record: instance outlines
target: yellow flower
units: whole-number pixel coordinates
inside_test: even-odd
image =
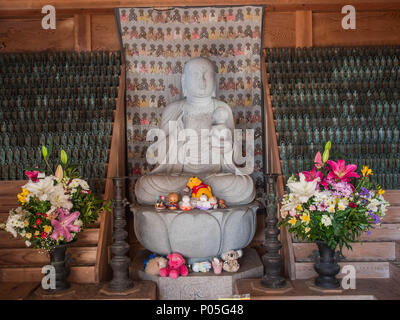
[[[57,240],[63,240],[65,238],[61,235],[60,235]]]
[[[308,233],[311,229],[308,227],[305,228],[305,233]]]
[[[368,175],[372,175],[372,170],[367,167],[369,166],[363,166],[363,169],[361,171],[363,175],[363,177],[367,177]]]
[[[306,223],[307,225],[310,221],[310,216],[306,214],[303,214],[301,217],[302,222]]]
[[[384,195],[385,191],[383,189],[379,189],[378,191],[378,195]]]
[[[26,197],[29,193],[28,189],[22,188],[22,192],[17,195],[18,200],[21,204],[25,204],[26,202]]]
[[[34,235],[38,236],[40,233],[39,231],[35,231]]]
[[[44,232],[48,233],[48,234],[52,231],[52,227],[47,225],[45,226],[44,227]]]
[[[297,221],[296,218],[293,217],[293,218],[289,220],[289,222],[293,227],[295,225]]]
[[[297,205],[296,210],[298,211],[302,211],[303,209],[301,205],[299,205],[301,204]]]
[[[29,221],[28,220],[24,220],[24,225],[25,227],[29,225]]]
[[[25,237],[28,239],[31,239],[32,235],[31,233],[26,233]]]

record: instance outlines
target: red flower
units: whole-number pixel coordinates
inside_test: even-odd
[[[357,166],[353,164],[347,165],[346,165],[344,160],[338,160],[337,163],[333,161],[329,160],[327,162],[330,167],[332,168],[332,172],[331,170],[328,175],[328,179],[336,179],[334,180],[349,182],[352,177],[359,178],[359,175],[353,170],[356,170]]]
[[[349,206],[352,208],[356,208],[357,206],[355,203],[351,202],[350,201]]]
[[[38,216],[42,215],[38,212],[38,213],[35,214]]]
[[[33,228],[37,228],[36,224],[35,226],[34,224]]]
[[[39,224],[41,223],[41,219],[37,219],[36,224],[40,225]]]
[[[46,218],[48,217],[47,214],[43,214],[43,217]]]
[[[45,232],[41,232],[41,238],[44,238],[42,239],[46,238],[48,234]]]

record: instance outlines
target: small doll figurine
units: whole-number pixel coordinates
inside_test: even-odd
[[[207,196],[204,194],[203,193],[200,197],[200,198],[196,205],[198,209],[203,210],[207,210],[211,209],[211,206],[210,201],[207,200]]]
[[[184,211],[188,211],[192,209],[192,207],[189,196],[185,195],[184,195],[181,202],[179,202],[179,208]]]
[[[178,209],[178,203],[179,197],[177,193],[173,192],[168,195],[168,199],[169,203],[168,208],[170,210],[174,210]]]
[[[222,272],[223,264],[222,260],[216,257],[215,256],[212,260],[212,265],[214,273],[215,274],[220,274]]]
[[[216,197],[210,197],[209,200],[209,204],[210,202],[211,209],[216,209],[218,208],[217,199]]]
[[[164,203],[164,197],[162,196],[157,196],[155,205],[155,209],[159,210],[167,208],[166,207]]]
[[[224,200],[223,199],[219,199],[218,202],[218,208],[222,209],[226,209],[227,207],[227,205],[226,205]]]

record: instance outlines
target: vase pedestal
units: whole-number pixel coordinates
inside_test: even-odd
[[[340,294],[344,291],[340,286],[336,288],[330,288],[332,289],[326,288],[324,288],[316,286],[315,281],[316,280],[309,280],[305,282],[306,286],[311,290],[319,293],[330,294],[336,293]]]
[[[314,283],[316,287],[324,290],[328,289],[340,289],[340,283],[336,276],[340,270],[340,266],[336,263],[335,258],[335,251],[329,247],[327,243],[320,241],[316,241],[319,251],[320,257],[319,261],[314,266],[315,271],[318,273],[318,277],[315,279]]]

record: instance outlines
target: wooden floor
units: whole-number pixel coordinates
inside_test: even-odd
[[[0,283],[0,300],[155,300],[157,297],[157,292],[155,283],[148,281],[138,281],[134,283],[134,289],[132,293],[128,295],[111,295],[113,296],[106,295],[100,292],[104,285],[105,284],[80,284],[72,283],[69,293],[62,295],[57,294],[54,296],[44,296],[40,294],[40,283],[35,282],[23,283],[19,282],[19,283],[6,282]]]
[[[400,300],[400,283],[392,279],[359,279],[356,283],[356,289],[352,290],[344,290],[340,293],[336,292],[328,292],[324,293],[315,291],[310,288],[311,280],[296,280],[291,282],[293,289],[283,294],[277,293],[266,293],[261,290],[257,284],[260,279],[243,279],[236,282],[236,294],[250,294],[250,300],[354,300]],[[0,283],[0,300],[44,300],[48,299],[55,300],[157,300],[157,289],[155,283],[148,281],[134,281],[136,291],[129,295],[123,296],[108,296],[101,293],[103,285],[89,284],[72,284],[73,293],[64,295],[65,296],[48,297],[37,294],[39,291],[40,284],[36,282],[16,283],[8,282]]]
[[[259,285],[259,279],[243,279],[237,281],[235,286],[236,294],[250,294],[250,299],[253,300],[335,300],[400,300],[400,283],[392,279],[358,279],[356,282],[356,289],[343,290],[340,293],[336,291],[332,292],[319,292],[311,289],[310,287],[313,287],[313,281],[309,280],[295,280],[290,282],[293,288],[293,289],[285,293],[263,292]]]

